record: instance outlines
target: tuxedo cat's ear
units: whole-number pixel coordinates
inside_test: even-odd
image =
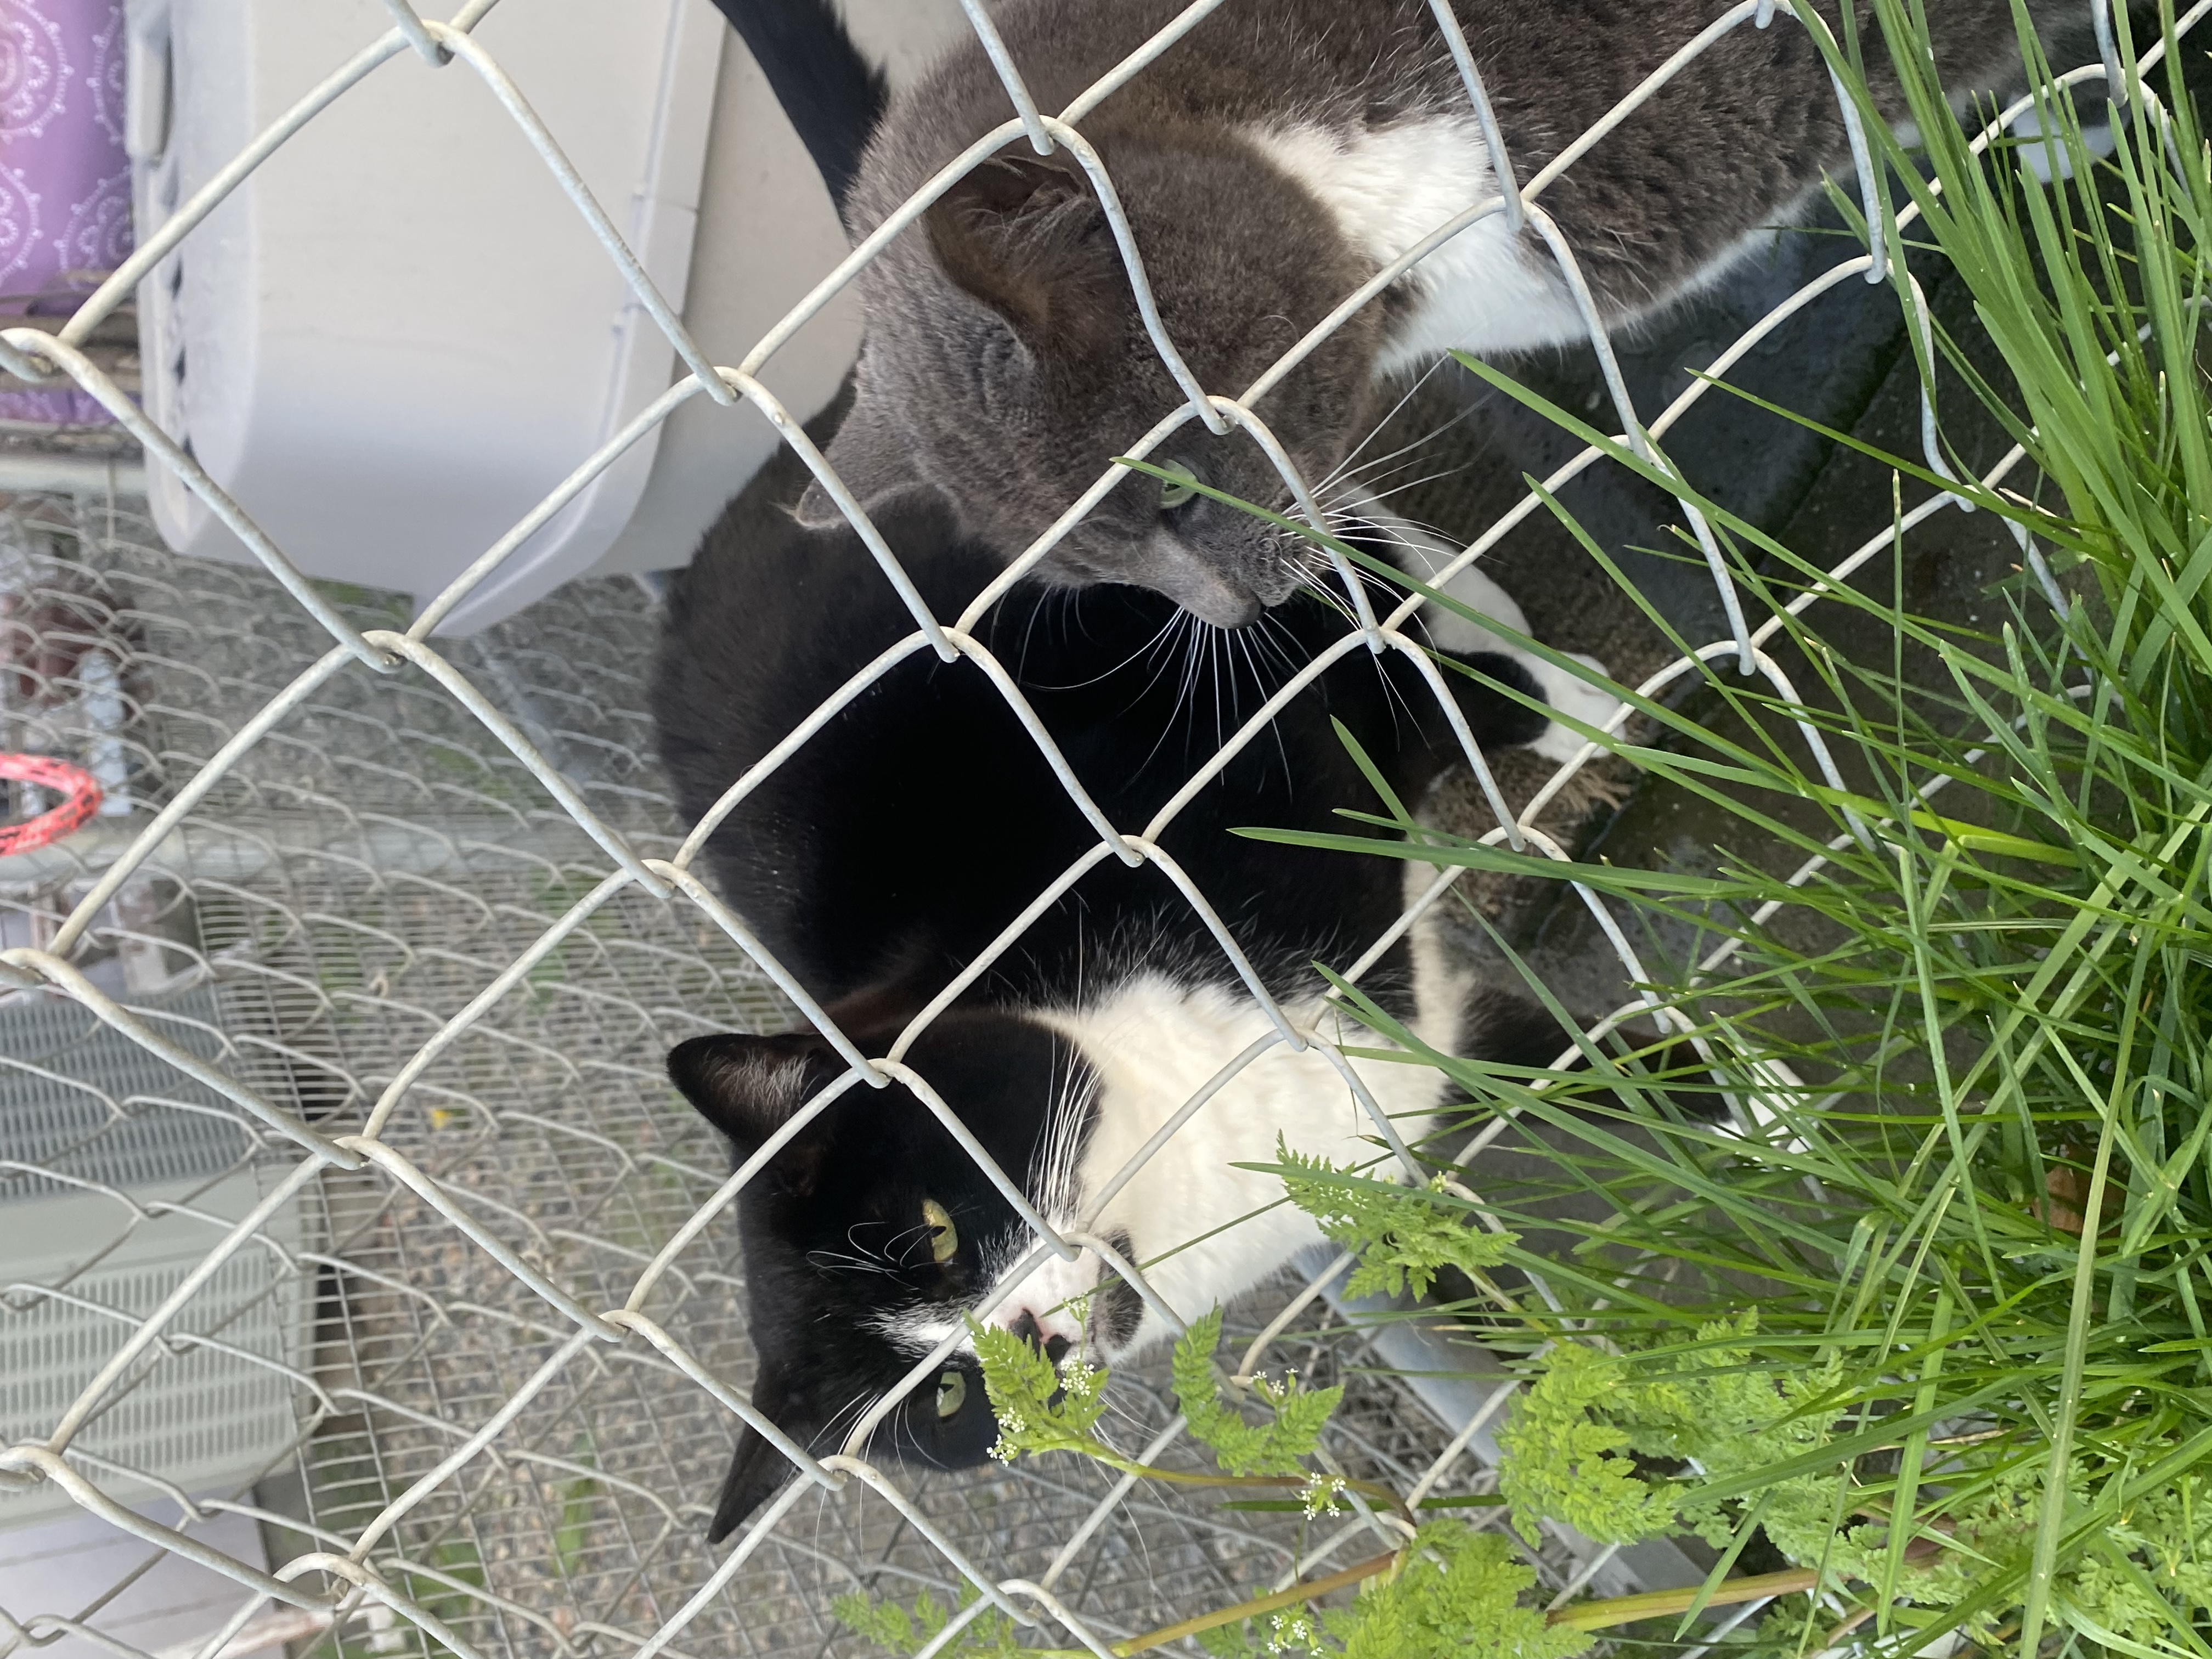
[[[827,446],[825,454],[852,495],[874,519],[879,504],[893,495],[923,486],[911,460],[912,447],[884,411],[884,401],[862,386],[856,390],[854,404]],[[792,510],[799,523],[810,529],[837,528],[848,523],[844,514],[818,480],[811,480]]]
[[[1003,317],[1025,346],[1040,354],[1088,354],[1111,348],[1120,338],[1127,289],[1117,249],[1089,178],[1065,148],[1039,157],[1019,140],[1015,146],[978,165],[925,212],[922,223],[938,265],[950,281]]]
[[[669,1077],[699,1113],[745,1152],[754,1150],[775,1133],[843,1063],[818,1035],[805,1032],[765,1036],[726,1034],[692,1038],[672,1050],[667,1061]],[[794,1168],[781,1170],[788,1180],[801,1173]],[[779,1165],[792,1163],[787,1153]]]
[[[770,1441],[742,1423],[738,1430],[737,1443],[707,1534],[708,1545],[719,1545],[797,1473],[796,1467]],[[763,1372],[757,1382],[752,1403],[803,1446],[811,1437],[812,1428],[787,1420],[788,1398],[771,1373]]]

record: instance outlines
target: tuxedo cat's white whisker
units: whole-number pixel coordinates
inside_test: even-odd
[[[809,1253],[808,1260],[818,1265],[842,1272],[855,1272],[890,1277],[895,1275],[895,1270],[889,1265],[861,1256],[817,1250]]]
[[[855,1422],[883,1398],[881,1390],[862,1390],[826,1420],[817,1443],[831,1448],[837,1446],[843,1437],[842,1431],[849,1422]]]
[[[1046,1121],[1046,1129],[1031,1186],[1040,1212],[1056,1227],[1073,1227],[1078,1220],[1075,1164],[1096,1097],[1097,1079],[1078,1054],[1069,1050],[1056,1057],[1054,1085]]]
[[[908,1259],[911,1249],[917,1245],[926,1245],[933,1242],[936,1231],[934,1224],[923,1222],[902,1230],[886,1240],[883,1254],[884,1259],[897,1267],[906,1267],[914,1264]]]

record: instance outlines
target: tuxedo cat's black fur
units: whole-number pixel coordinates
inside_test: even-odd
[[[857,175],[865,143],[881,116],[888,95],[883,73],[861,55],[845,28],[833,0],[714,0],[751,54],[815,164],[834,202],[842,207]]]
[[[892,670],[753,791],[706,846],[714,876],[765,944],[825,1002],[864,992],[917,1008],[1097,838],[998,692],[972,664],[943,665],[926,647]],[[1077,594],[1023,584],[986,618],[978,635],[1023,690],[1093,799],[1120,829],[1137,830],[1291,674],[1352,626],[1336,610],[1308,595],[1243,651],[1214,634],[1170,636],[1176,610],[1148,590],[1111,585]],[[846,679],[915,624],[850,532],[734,533],[726,518],[676,581],[654,699],[663,758],[693,819]],[[1401,655],[1343,658],[1182,812],[1163,841],[1232,926],[1261,928],[1292,917],[1298,965],[1330,944],[1365,943],[1361,927],[1396,913],[1396,866],[1232,836],[1231,826],[1331,827],[1336,808],[1376,804],[1330,720],[1339,719],[1412,796],[1459,752],[1431,693]],[[1068,981],[1088,952],[1157,908],[1179,918],[1187,909],[1157,872],[1109,861],[1026,933],[1014,962],[994,970],[989,995],[1011,1001]],[[946,507],[918,494],[887,511],[883,529],[933,611],[948,619],[997,573],[989,553],[957,537]],[[1449,673],[1479,742],[1510,747],[1540,735],[1547,715]],[[1537,697],[1518,663],[1492,655],[1467,659],[1489,677]]]
[[[872,684],[744,799],[706,845],[712,875],[734,908],[867,1054],[884,1054],[904,1023],[1097,839],[985,674],[922,649]],[[850,1087],[757,1174],[738,1202],[759,1407],[799,1443],[826,1453],[1029,1246],[1014,1210],[907,1087]],[[1188,998],[1219,1019],[1255,1007],[1188,902],[1158,869],[1107,860],[1052,907],[903,1056],[1057,1225],[1080,1210],[1072,1163],[1082,1140],[1115,1112],[1164,1113],[1179,1105],[1097,1091],[1097,1055],[1073,1022],[1126,991],[1174,1011]],[[1337,809],[1376,804],[1333,723],[1339,721],[1407,799],[1458,753],[1431,693],[1402,657],[1356,651],[1339,661],[1200,791],[1161,838],[1281,997],[1313,1003],[1316,957],[1344,967],[1397,916],[1404,875],[1394,861],[1290,848],[1231,835],[1239,826],[1335,827]],[[799,527],[783,509],[803,476],[786,453],[732,506],[672,590],[653,700],[663,757],[685,813],[695,821],[809,713],[915,624],[853,533]],[[1023,584],[976,630],[1020,687],[1107,817],[1135,831],[1287,678],[1351,625],[1311,594],[1284,607],[1249,638],[1199,629],[1156,592],[1115,585],[1073,592]],[[703,1036],[673,1051],[671,1075],[745,1158],[846,1068],[821,1037]],[[945,1468],[980,1462],[994,1430],[971,1358],[958,1357],[876,1430],[870,1452]],[[960,538],[943,503],[919,494],[885,505],[878,520],[939,618],[949,618],[1000,568],[990,550]],[[1462,995],[1449,1024],[1481,1054],[1540,1064],[1561,1045],[1549,1018],[1503,999]],[[722,1537],[787,1477],[787,1460],[744,1430],[711,1531]],[[1057,1348],[1071,1333],[1110,1358],[1137,1340],[1143,1310],[1120,1279],[1102,1279],[1087,1328],[1022,1326]],[[1545,714],[1445,667],[1478,739],[1508,745],[1542,732]],[[1200,1272],[1183,1293],[1225,1300],[1297,1243],[1278,1239]],[[1419,988],[1402,943],[1364,982],[1386,1007],[1412,1019]],[[1176,1243],[1142,1218],[1115,1222],[1124,1255],[1143,1261]],[[1279,1125],[1230,1122],[1236,1157],[1266,1157]],[[1534,695],[1516,662],[1478,656],[1482,673]]]

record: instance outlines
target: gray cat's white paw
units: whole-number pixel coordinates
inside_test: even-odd
[[[1567,672],[1547,665],[1540,678],[1547,702],[1563,714],[1589,727],[1604,728],[1621,706],[1623,700],[1608,688],[1590,684]],[[1528,746],[1547,758],[1563,763],[1572,759],[1584,747],[1585,738],[1582,733],[1555,720]],[[1598,659],[1583,653],[1566,653],[1601,678],[1609,678],[1608,672]]]

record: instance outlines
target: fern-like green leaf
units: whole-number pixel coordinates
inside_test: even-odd
[[[1222,1470],[1232,1475],[1293,1475],[1304,1473],[1301,1460],[1314,1451],[1323,1427],[1342,1397],[1341,1387],[1309,1391],[1297,1388],[1294,1373],[1278,1383],[1256,1380],[1255,1392],[1271,1412],[1272,1422],[1251,1425],[1220,1395],[1212,1369],[1212,1357],[1219,1340],[1221,1316],[1218,1308],[1191,1324],[1185,1336],[1176,1344],[1170,1373],[1177,1399],[1193,1435],[1212,1450]]]
[[[911,1611],[893,1602],[877,1603],[858,1591],[835,1598],[830,1606],[834,1616],[856,1636],[901,1656],[913,1656],[939,1635],[955,1615],[968,1609],[978,1595],[972,1584],[963,1584],[957,1601],[950,1607],[940,1604],[926,1590],[917,1599]],[[975,1619],[940,1652],[947,1659],[1023,1659],[1028,1651],[1018,1639],[1018,1626],[1003,1613],[993,1607]]]
[[[1194,1638],[1200,1649],[1213,1659],[1257,1659],[1267,1652],[1263,1639],[1257,1633],[1250,1620],[1246,1620],[1199,1632]]]
[[[1108,1374],[1072,1354],[1057,1370],[1039,1348],[1002,1328],[983,1326],[970,1319],[969,1328],[988,1398],[1001,1431],[991,1455],[1007,1462],[1018,1455],[1069,1450],[1097,1456],[1106,1450],[1092,1432],[1106,1403],[1103,1394]]]
[[[1520,1597],[1535,1583],[1535,1571],[1515,1559],[1509,1540],[1492,1531],[1478,1531],[1455,1521],[1424,1525],[1394,1575],[1374,1581],[1351,1606],[1321,1614],[1322,1626],[1342,1644],[1343,1659],[1567,1659],[1587,1650],[1595,1639],[1592,1632],[1549,1626],[1541,1610],[1520,1605]]]
[[[1362,1176],[1323,1159],[1297,1154],[1279,1137],[1277,1172],[1291,1202],[1316,1219],[1325,1236],[1355,1255],[1358,1264],[1344,1289],[1348,1295],[1425,1296],[1441,1267],[1473,1271],[1497,1265],[1516,1236],[1489,1231],[1477,1224],[1466,1207],[1444,1196],[1444,1176],[1439,1176],[1427,1187],[1404,1187]]]
[[[877,1603],[863,1593],[854,1592],[836,1596],[830,1604],[833,1615],[852,1632],[867,1641],[902,1655],[914,1652],[927,1637],[917,1637],[916,1621],[906,1608],[892,1602]],[[933,1605],[926,1592],[916,1607]]]
[[[1537,1540],[1539,1518],[1564,1522],[1600,1542],[1628,1544],[1664,1531],[1675,1519],[1675,1503],[1638,1477],[1630,1459],[1619,1455],[1632,1444],[1628,1430],[1593,1417],[1592,1407],[1617,1401],[1626,1373],[1625,1361],[1583,1345],[1563,1341],[1550,1351],[1543,1374],[1516,1403],[1510,1421],[1499,1430],[1499,1488],[1511,1506],[1515,1528],[1533,1545]]]

